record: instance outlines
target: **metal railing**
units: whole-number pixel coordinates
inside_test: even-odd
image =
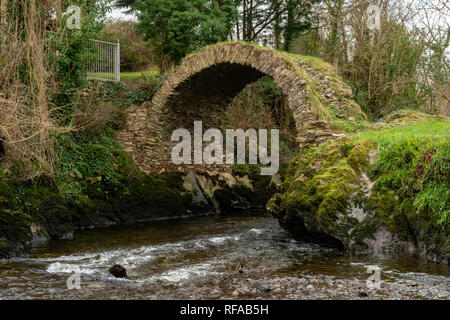
[[[91,80],[114,81],[120,81],[120,42],[114,43],[97,40],[89,40],[88,45],[88,49],[92,54],[92,55],[87,64],[87,78]]]

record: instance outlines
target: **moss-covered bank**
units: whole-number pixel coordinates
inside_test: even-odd
[[[298,239],[317,242],[355,251],[410,250],[414,248],[429,259],[449,264],[450,250],[449,218],[450,204],[450,141],[449,136],[442,136],[440,132],[414,137],[414,125],[407,134],[401,134],[393,138],[392,129],[381,131],[376,135],[344,139],[311,149],[297,157],[290,165],[283,187],[283,193],[275,195],[267,205],[279,220],[281,225]],[[442,130],[448,131],[448,119],[436,120],[443,123]],[[430,131],[436,123],[429,122]],[[405,131],[404,126],[397,130]]]
[[[66,239],[71,237],[75,229],[107,226],[113,224],[129,224],[137,221],[185,215],[191,206],[191,195],[182,192],[181,181],[178,177],[152,177],[142,174],[138,174],[134,177],[121,180],[116,185],[98,182],[91,185],[82,195],[83,201],[68,196],[52,181],[45,179],[41,179],[24,183],[12,182],[2,179],[0,183],[0,197],[1,201],[0,214],[0,256],[6,256],[19,253],[23,244],[35,237],[42,237],[50,239]],[[39,230],[39,234],[32,234],[35,229]]]
[[[26,242],[53,239],[70,239],[76,229],[102,227],[118,224],[131,224],[141,221],[170,218],[178,218],[192,215],[211,214],[219,212],[223,214],[244,209],[263,208],[265,204],[277,190],[275,182],[271,184],[270,177],[252,179],[252,175],[247,172],[234,175],[221,176],[202,173],[194,174],[196,188],[186,188],[187,175],[181,174],[169,174],[155,178],[135,171],[132,176],[125,176],[113,183],[107,181],[106,177],[90,182],[80,194],[74,195],[64,190],[64,185],[58,185],[52,180],[43,178],[27,182],[14,182],[6,180],[3,176],[0,180],[0,257],[7,257],[20,254]],[[80,176],[74,175],[73,180],[79,183],[83,179],[80,171]],[[199,194],[202,199],[194,199]]]

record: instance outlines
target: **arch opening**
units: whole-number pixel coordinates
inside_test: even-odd
[[[205,128],[221,128],[227,107],[240,92],[248,85],[257,81],[266,75],[265,74],[249,66],[230,63],[221,63],[205,69],[200,72],[195,74],[180,84],[168,98],[162,115],[164,123],[168,124],[164,129],[163,140],[170,139],[173,130],[180,128],[193,129],[194,121],[202,121]]]
[[[193,137],[194,130],[194,121],[202,121],[204,131],[211,128],[220,129],[224,134],[225,141],[225,129],[268,129],[280,129],[280,143],[283,151],[280,155],[282,164],[288,163],[292,156],[285,153],[288,149],[294,155],[297,145],[297,132],[293,113],[289,107],[288,97],[284,95],[282,89],[277,85],[272,77],[250,66],[236,63],[220,63],[209,67],[193,75],[183,82],[179,84],[168,98],[162,113],[162,122],[166,124],[162,131],[162,140],[169,141],[174,130],[181,128],[188,129]],[[226,171],[230,168],[225,165],[215,166],[205,166],[216,170],[220,168]],[[175,145],[179,142],[172,142],[171,146]],[[204,147],[210,143],[204,142]]]
[[[233,63],[220,63],[205,69],[197,73],[182,83],[176,88],[174,93],[169,97],[166,104],[170,107],[177,105],[186,106],[221,104],[226,104],[248,84],[256,81],[265,75],[265,74],[250,66]]]

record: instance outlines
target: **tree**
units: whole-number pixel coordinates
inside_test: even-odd
[[[65,29],[65,20],[50,13],[67,8],[69,0],[17,0],[11,1],[1,0],[0,7],[2,18],[7,17],[7,24],[0,24],[0,86],[1,90],[0,109],[0,141],[8,147],[6,157],[17,169],[13,176],[18,179],[31,179],[40,175],[54,177],[56,165],[55,139],[60,133],[75,130],[72,121],[77,114],[80,99],[87,85],[85,67],[89,57],[87,41],[99,35],[103,26],[102,22],[108,9],[107,0],[70,0],[70,4],[78,5],[84,11],[80,30]]]
[[[404,2],[385,0],[379,2],[380,25],[373,31],[368,24],[368,7],[372,2],[365,0],[324,0],[313,8],[318,19],[312,29],[302,33],[295,41],[295,52],[305,55],[316,55],[335,65],[344,77],[352,85],[355,99],[371,117],[378,118],[400,108],[414,108],[429,112],[433,112],[448,101],[449,75],[448,53],[450,40],[448,19],[449,12],[443,0],[412,1]]]
[[[282,36],[281,17],[282,19],[281,10],[281,0],[272,0],[273,5],[275,10],[274,15],[274,45],[275,49],[279,50],[281,47]]]
[[[288,50],[296,36],[301,32],[311,26],[311,21],[313,18],[311,8],[313,4],[322,1],[320,0],[242,0],[237,2],[240,17],[237,21],[236,29],[238,33],[242,30],[242,34],[237,37],[247,41],[270,42],[277,49],[281,49],[284,37],[284,49]]]
[[[344,30],[342,23],[343,17],[344,16],[343,11],[344,0],[326,0],[325,3],[327,7],[328,12],[329,26],[329,34],[327,44],[327,55],[328,61],[332,62],[333,64],[337,64],[338,52],[340,52],[339,47],[342,43],[343,38],[342,38]]]
[[[284,50],[288,52],[291,48],[292,43],[296,36],[311,27],[311,21],[312,17],[311,6],[315,3],[320,1],[314,0],[309,1],[295,0],[286,0],[286,20],[284,28]]]
[[[121,70],[133,72],[147,70],[152,65],[153,59],[153,51],[151,46],[147,42],[143,41],[143,37],[141,34],[137,34],[134,25],[134,21],[128,21],[116,20],[107,22],[104,28],[104,36],[101,38],[106,41],[115,42],[119,39],[120,41],[120,60]]]
[[[236,18],[236,8],[233,0],[222,0],[218,1],[202,0],[141,0],[135,3],[138,18],[137,31],[145,35],[145,40],[149,40],[154,48],[156,54],[162,57],[166,57],[173,63],[178,63],[185,56],[203,46],[214,43],[227,40],[232,30],[234,22]],[[160,64],[165,69],[167,65]]]

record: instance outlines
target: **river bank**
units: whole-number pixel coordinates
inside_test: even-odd
[[[111,179],[106,172],[91,182],[85,171],[74,170],[80,175],[72,174],[70,180],[59,186],[53,182],[45,179],[23,182],[10,181],[0,177],[0,194],[2,205],[0,209],[0,258],[8,258],[23,254],[25,245],[57,240],[71,240],[79,230],[132,225],[143,222],[191,218],[252,209],[263,209],[270,198],[277,190],[280,180],[258,174],[258,168],[237,167],[232,174],[189,171],[185,173],[168,173],[157,177],[144,174],[136,170],[131,177],[120,172],[128,169],[119,166],[119,170],[113,171],[117,176]],[[69,185],[78,189],[76,194],[63,189]]]

